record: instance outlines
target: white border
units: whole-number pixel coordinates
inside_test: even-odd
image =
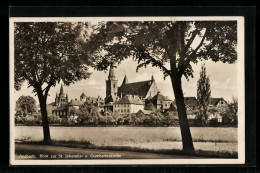
[[[10,72],[9,70],[10,78],[10,139],[10,164],[13,165],[147,165],[151,164],[156,165],[194,164],[245,164],[245,91],[244,58],[244,17],[239,16],[197,17],[171,17],[167,16],[165,17],[14,17],[10,17],[9,22],[9,54],[10,52],[9,62]],[[220,21],[237,20],[238,36],[237,38],[238,62],[237,70],[238,101],[238,159],[141,159],[101,160],[15,160],[15,150],[14,146],[15,142],[14,136],[14,112],[15,108],[14,93],[14,46],[14,22],[76,22],[80,21],[84,22],[91,21],[197,21],[195,20],[206,21],[213,21],[211,20]]]

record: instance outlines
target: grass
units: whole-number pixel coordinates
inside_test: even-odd
[[[50,130],[52,139],[56,140],[79,141],[89,141],[94,144],[101,145],[123,144],[131,142],[135,142],[139,143],[144,142],[174,141],[181,141],[180,127],[51,127]],[[209,142],[229,142],[233,143],[237,142],[237,128],[225,128],[203,127],[192,127],[191,130],[193,141],[198,142],[202,141]],[[37,127],[15,126],[15,139],[22,139],[30,137],[34,141],[40,141],[43,139],[42,132],[42,127]]]
[[[172,153],[176,154],[180,153],[183,154],[181,151],[182,147],[180,130],[179,127],[50,127],[51,135],[53,141],[51,145],[55,145],[73,147],[83,147],[100,149],[119,150],[149,152]],[[237,128],[207,127],[191,127],[191,131],[194,143],[195,150],[197,151],[194,153],[204,157],[212,157],[210,156],[218,157],[233,158],[237,157]],[[15,126],[15,140],[18,142],[41,143],[43,138],[42,133],[42,127],[32,126],[29,127],[25,126]]]

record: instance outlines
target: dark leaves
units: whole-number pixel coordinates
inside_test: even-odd
[[[111,22],[103,23],[96,34],[91,37],[91,41],[87,47],[90,48],[90,45],[95,45],[94,51],[92,53],[92,57],[95,57],[95,67],[100,70],[106,69],[110,63],[119,63],[127,58],[133,58],[138,61],[137,70],[150,64],[161,69],[166,76],[170,74],[165,65],[171,61],[176,64],[176,69],[170,69],[178,71],[180,76],[184,75],[188,80],[188,77],[193,77],[193,71],[190,62],[196,63],[200,60],[206,59],[211,59],[216,62],[219,61],[231,63],[235,62],[237,58],[237,53],[236,49],[237,41],[237,26],[236,21],[179,21],[175,22],[165,21],[146,21],[144,22]],[[172,75],[178,73],[174,72]]]
[[[47,22],[40,22],[36,23],[15,23],[15,86],[18,90],[22,82],[26,80],[30,86],[41,88],[41,86],[45,84],[51,87],[61,80],[67,85],[76,81],[87,78],[90,74],[88,72],[88,67],[92,62],[87,60],[89,54],[85,54],[82,47],[82,40],[79,36],[82,30],[83,23],[79,23]]]

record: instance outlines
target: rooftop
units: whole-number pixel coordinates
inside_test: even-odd
[[[220,102],[218,101],[226,101],[222,98],[210,98],[210,103],[208,104],[212,105],[216,105]]]
[[[80,106],[85,102],[78,100],[71,100],[68,104],[68,106]]]
[[[142,97],[146,97],[147,94],[151,86],[153,81],[151,80],[147,80],[149,81],[144,81],[132,83],[122,84],[118,89],[118,94],[120,95],[122,93],[128,95],[138,95]]]
[[[156,100],[165,101],[172,101],[172,100],[168,98],[168,97],[161,94],[160,93],[159,91],[153,98],[152,96],[152,100]]]
[[[142,105],[144,104],[138,96],[134,95],[126,95],[126,96],[119,100],[120,101],[115,102],[115,104],[133,104]]]
[[[196,106],[198,106],[198,102],[196,98],[194,97],[184,97],[184,101],[186,105],[191,107]]]

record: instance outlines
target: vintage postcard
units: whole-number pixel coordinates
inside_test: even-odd
[[[180,17],[168,16],[164,17],[60,17],[56,18],[48,17],[39,18],[19,17],[10,17],[10,165],[133,165],[220,164],[245,164],[245,154],[244,51],[244,18],[239,16],[227,17]]]

